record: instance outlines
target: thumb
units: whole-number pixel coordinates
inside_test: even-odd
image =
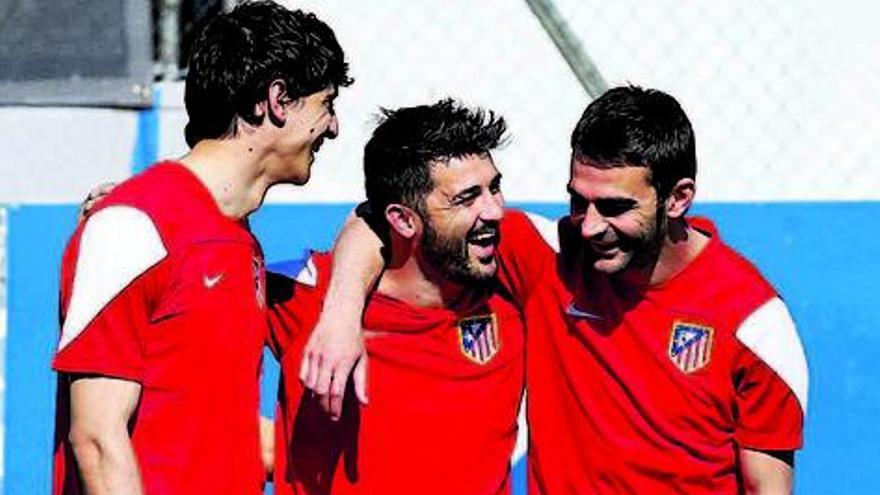
[[[359,401],[366,406],[369,402],[367,394],[367,368],[368,366],[366,353],[364,353],[359,360],[353,372],[353,379],[355,391]]]

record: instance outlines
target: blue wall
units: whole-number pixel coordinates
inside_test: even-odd
[[[781,204],[701,204],[696,211],[714,217],[724,238],[752,259],[785,296],[798,323],[811,367],[811,398],[805,451],[797,459],[797,494],[872,494],[880,484],[880,456],[874,447],[880,443],[880,385],[870,377],[879,360],[880,334],[872,329],[880,320],[877,279],[880,275],[880,238],[873,227],[880,213],[880,203],[789,203]],[[48,366],[57,338],[57,284],[60,255],[75,218],[74,206],[28,206],[9,209],[8,223],[9,319],[6,364],[6,392],[5,491],[6,495],[48,494],[53,424],[54,378]],[[326,249],[351,205],[268,205],[255,216],[251,225],[263,244],[269,263],[298,256],[308,247]],[[270,412],[278,368],[267,368],[264,411]],[[527,205],[534,211],[552,215],[564,212],[564,205]]]

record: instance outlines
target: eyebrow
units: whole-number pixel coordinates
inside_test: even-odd
[[[638,203],[637,199],[623,196],[617,197],[601,197],[593,199],[591,202],[596,203],[622,205],[633,205]],[[586,201],[590,201],[572,188],[569,184],[566,189],[569,195]]]

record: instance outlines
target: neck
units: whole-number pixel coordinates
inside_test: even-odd
[[[377,291],[405,302],[415,307],[446,307],[453,306],[465,296],[466,288],[459,284],[450,281],[438,271],[433,269],[420,259],[412,246],[404,246],[392,239],[392,254],[391,259],[379,283]]]
[[[660,249],[658,259],[651,274],[650,285],[656,285],[664,283],[672,278],[685,269],[702,251],[708,243],[709,237],[701,232],[689,226],[683,218],[676,221],[670,221],[668,230]]]
[[[223,214],[231,218],[242,219],[246,217],[261,205],[266,192],[271,184],[261,163],[261,155],[254,144],[240,138],[202,140],[189,153],[178,161],[189,170],[205,185]]]

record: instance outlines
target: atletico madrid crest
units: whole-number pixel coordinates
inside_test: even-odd
[[[677,322],[673,326],[669,346],[668,354],[673,363],[683,372],[690,373],[706,366],[710,362],[713,342],[713,328],[689,323]]]
[[[486,364],[497,354],[501,346],[498,334],[497,321],[494,313],[470,317],[460,319],[458,323],[461,349],[465,356],[478,364]]]

